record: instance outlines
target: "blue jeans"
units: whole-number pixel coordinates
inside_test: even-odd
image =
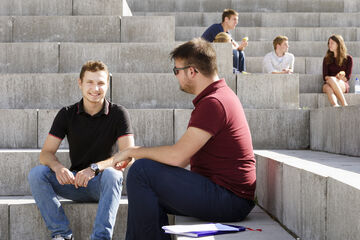
[[[74,185],[69,184],[61,185],[57,181],[55,173],[45,165],[40,165],[33,168],[30,172],[28,178],[32,194],[40,211],[48,229],[52,232],[52,237],[59,235],[66,237],[71,236],[72,232],[69,226],[69,222],[59,201],[58,196],[80,202],[98,202],[98,208],[91,239],[95,240],[100,239],[111,239],[118,209],[122,189],[123,173],[112,168],[108,168],[89,181],[87,188],[81,187],[76,189]]]
[[[230,191],[216,184],[207,178],[198,174],[182,168],[169,166],[147,159],[136,160],[129,170],[127,178],[128,208],[128,217],[126,237],[127,240],[158,240],[163,239],[170,240],[170,234],[165,234],[161,227],[168,224],[167,213],[195,217],[206,221],[215,222],[220,222],[239,221],[245,218],[250,212],[254,206],[253,201],[240,198]]]
[[[233,68],[234,70],[238,70],[240,72],[246,71],[245,59],[245,55],[244,51],[240,51],[235,49],[233,49]]]

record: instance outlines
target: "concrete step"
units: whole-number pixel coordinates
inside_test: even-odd
[[[299,109],[299,74],[285,75],[281,75],[277,74],[273,75],[269,74],[237,74],[237,90],[236,92],[242,104],[245,109]]]
[[[168,16],[141,16],[137,17],[101,16],[20,16],[8,17],[0,17],[0,29],[5,33],[0,39],[3,42],[121,42],[174,42],[175,36],[175,21],[174,17]]]
[[[360,24],[357,20],[360,16],[359,12],[348,13],[314,12],[241,12],[239,14],[239,20],[238,27],[313,27],[360,27]],[[218,23],[221,22],[222,9],[218,12],[140,12],[134,12],[134,15],[141,16],[141,15],[150,16],[175,16],[175,22],[176,26],[190,26],[207,27],[214,23]]]
[[[172,72],[173,64],[169,59],[169,53],[181,43],[172,43],[58,43],[0,43],[0,52],[5,53],[0,56],[0,73],[78,73],[85,62],[91,59],[101,60],[106,63],[112,72],[127,73],[168,73]],[[232,73],[232,50],[230,44],[213,44],[217,54],[219,72],[223,73]],[[157,59],[156,64],[151,64],[154,60]]]
[[[216,239],[223,240],[243,240],[247,239],[260,240],[266,240],[270,239],[285,240],[296,239],[287,232],[275,221],[266,213],[260,207],[256,206],[248,216],[241,222],[224,223],[228,224],[247,227],[253,229],[262,229],[261,233],[257,231],[256,232],[247,230],[246,231],[232,234],[219,235],[206,237],[202,237],[201,239],[208,240]],[[207,223],[195,218],[186,217],[182,216],[175,216],[175,224],[178,225],[201,224]],[[194,239],[190,237],[179,236],[175,236],[175,239],[181,240]]]
[[[356,41],[360,39],[360,32],[359,28],[353,27],[343,27],[339,28],[329,27],[237,27],[235,30],[231,31],[232,35],[235,40],[241,40],[244,36],[248,36],[250,41],[272,41],[276,36],[280,35],[284,35],[288,37],[291,45],[292,45],[292,41],[323,41],[326,43],[329,37],[333,34],[341,34],[346,41]],[[201,36],[208,27],[178,26],[176,28],[176,41],[187,41],[195,37]]]
[[[352,156],[360,156],[360,147],[359,149],[360,142],[359,125],[358,120],[360,117],[360,105],[354,105],[356,106],[351,106],[335,108],[331,107],[322,108],[311,110],[310,115],[310,148],[313,150],[324,151],[332,153],[349,155]],[[356,96],[357,100],[358,96]]]
[[[226,8],[232,8],[239,12],[314,12],[338,12],[357,11],[351,8],[356,4],[351,4],[351,1],[347,0],[331,0],[331,1],[315,0],[317,1],[305,0],[298,1],[294,0],[256,0],[252,1],[240,0],[229,0],[223,1],[203,0],[187,1],[171,0],[165,1],[153,0],[144,2],[140,0],[127,0],[129,6],[133,11],[140,12],[156,11],[161,12],[167,11],[170,12],[191,12],[195,11],[200,12],[220,12]]]
[[[54,118],[59,110],[15,109],[0,109],[0,149],[16,149],[23,148],[36,149],[41,148],[50,129]],[[129,112],[135,136],[135,144],[142,146],[167,145],[174,143],[173,124],[174,120],[173,113],[174,109],[130,109]],[[64,141],[60,147],[63,148],[68,148],[67,141]]]
[[[327,96],[323,93],[301,93],[299,97],[300,99],[300,107],[304,109],[314,109],[326,107],[330,107],[330,104]],[[350,106],[353,105],[360,105],[360,94],[349,93],[345,94],[345,98]]]
[[[250,129],[252,137],[253,147],[256,149],[308,149],[310,144],[309,140],[310,132],[310,110],[294,110],[272,109],[244,109],[245,113]],[[174,131],[175,141],[179,140],[187,128],[188,121],[190,118],[191,110],[187,109],[176,109],[175,114]]]
[[[295,55],[294,73],[307,74],[315,74],[319,75],[323,73],[322,72],[323,57],[296,57]],[[262,71],[262,65],[263,57],[246,57],[246,62],[247,72],[254,73],[261,73]],[[360,74],[360,58],[355,57],[354,59],[353,57],[353,66],[352,73],[355,74]]]
[[[22,196],[20,197],[0,197],[0,212],[1,216],[0,229],[0,238],[3,240],[10,240],[39,239],[43,240],[50,239],[51,235],[47,229],[35,202],[31,196]],[[93,224],[95,219],[97,208],[97,203],[78,203],[64,199],[61,202],[65,212],[70,222],[70,227],[73,231],[75,239],[88,239],[92,232]],[[121,200],[119,207],[114,230],[113,239],[120,240],[125,239],[126,228],[127,224],[127,210],[128,202],[126,198]]]
[[[300,85],[299,83],[300,88],[299,89],[300,93],[322,93],[323,79],[323,78],[322,74],[300,74]],[[354,88],[355,80],[356,78],[360,78],[360,74],[352,74],[351,78],[349,81],[350,89],[350,93],[354,93]]]
[[[130,12],[126,1],[124,0],[81,0],[64,0],[60,1],[56,0],[29,0],[25,1],[21,0],[2,0],[1,2],[2,6],[0,10],[0,16],[58,16],[81,15],[117,15],[122,16],[130,14]]]
[[[303,239],[316,240],[314,239],[326,240],[331,240],[342,239],[344,235],[348,239],[357,239],[360,233],[360,229],[358,224],[360,209],[358,198],[360,197],[360,158],[351,157],[314,151],[256,150],[255,152],[257,163],[257,187],[256,192],[259,205],[268,211],[290,230]],[[349,204],[345,205],[341,204],[344,200]]]

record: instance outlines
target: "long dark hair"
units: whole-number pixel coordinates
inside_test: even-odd
[[[330,64],[334,62],[339,66],[341,66],[346,62],[347,58],[347,49],[345,45],[343,37],[340,35],[333,35],[329,37],[328,42],[328,46],[329,44],[330,39],[336,42],[338,46],[336,52],[337,50],[336,58],[334,57],[334,53],[329,50],[331,49],[328,49],[325,57],[325,62],[326,64]]]

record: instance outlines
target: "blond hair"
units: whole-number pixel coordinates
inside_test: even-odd
[[[232,39],[231,39],[230,35],[225,32],[222,32],[218,33],[215,37],[214,42],[231,42]]]

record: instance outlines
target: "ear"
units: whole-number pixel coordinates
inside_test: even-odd
[[[82,82],[82,81],[79,77],[78,80],[78,85],[81,90]]]

